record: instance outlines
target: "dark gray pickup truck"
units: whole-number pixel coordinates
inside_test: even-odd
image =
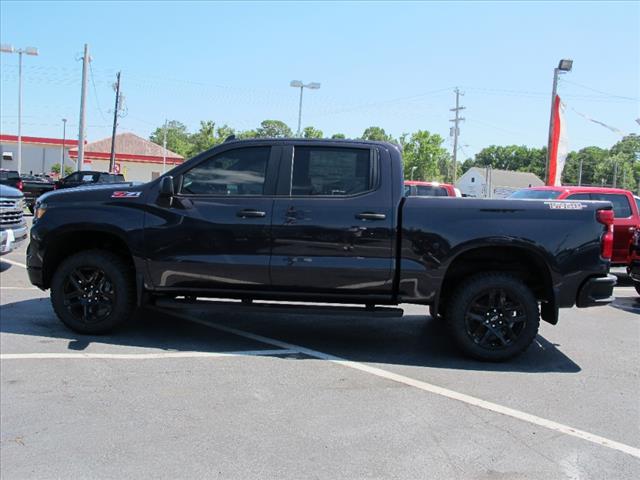
[[[505,360],[525,350],[537,334],[540,318],[554,324],[558,322],[558,308],[597,306],[611,302],[615,278],[609,275],[613,214],[610,202],[499,200],[439,197],[404,197],[402,156],[398,146],[381,142],[278,139],[227,142],[180,165],[158,179],[143,185],[116,185],[47,193],[38,200],[27,258],[31,283],[50,291],[54,309],[64,323],[79,332],[103,333],[124,322],[137,304],[180,305],[204,297],[239,298],[249,305],[263,299],[364,305],[363,314],[373,314],[381,306],[408,303],[420,304],[445,321],[453,338],[465,353],[482,360]]]

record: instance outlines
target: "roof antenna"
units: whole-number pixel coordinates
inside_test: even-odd
[[[225,139],[223,143],[225,143],[236,140],[236,136],[233,134],[231,135],[230,135]]]

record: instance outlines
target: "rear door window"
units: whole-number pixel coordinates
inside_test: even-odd
[[[612,202],[615,217],[620,218],[627,218],[632,215],[632,211],[628,199],[625,195],[619,194],[612,194],[596,193],[591,195],[594,200],[602,200]]]
[[[373,164],[371,151],[367,149],[352,148],[352,149],[341,148],[296,146],[294,153],[291,192],[292,196],[346,196],[355,195],[369,191],[373,188]]]

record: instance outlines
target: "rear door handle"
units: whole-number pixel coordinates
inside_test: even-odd
[[[384,214],[368,212],[363,212],[355,215],[356,218],[362,220],[384,220],[386,219],[386,215]]]
[[[266,216],[266,212],[253,209],[246,209],[238,211],[236,215],[241,218],[261,218]]]

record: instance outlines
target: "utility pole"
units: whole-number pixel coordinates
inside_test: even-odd
[[[115,99],[114,117],[113,122],[112,136],[110,158],[109,169],[109,173],[114,173],[115,163],[115,141],[118,115],[119,111],[120,93],[120,80],[121,72],[118,72],[116,77],[115,92],[116,92]]]
[[[82,78],[81,99],[80,110],[79,129],[78,144],[77,172],[83,169],[84,156],[85,130],[85,110],[86,102],[87,80],[88,80],[87,73],[90,60],[89,53],[89,45],[85,43],[84,48]]]
[[[618,162],[616,159],[614,162],[614,166],[613,183],[613,188],[617,188],[617,176],[618,166]]]
[[[582,180],[583,164],[583,160],[581,156],[579,164],[578,182],[578,186],[581,186],[582,184]]]
[[[454,127],[452,129],[452,133],[454,138],[453,151],[453,166],[452,183],[455,184],[457,175],[457,153],[458,147],[459,125],[460,122],[466,120],[459,116],[459,112],[466,108],[459,105],[459,98],[461,94],[458,87],[454,91],[456,95],[456,107],[449,110],[455,112],[455,118],[449,121],[454,123]]]
[[[163,174],[165,173],[166,169],[166,158],[167,138],[167,119],[165,119],[163,135]]]
[[[66,132],[66,124],[67,120],[68,119],[64,118],[62,119],[63,125],[63,136],[62,145],[60,169],[60,178],[63,178],[65,173],[64,168],[65,154]]]

